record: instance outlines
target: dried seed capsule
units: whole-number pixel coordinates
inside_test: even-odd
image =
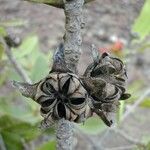
[[[87,93],[87,92],[82,85],[79,78],[74,74],[70,73],[63,73],[53,72],[48,75],[48,76],[37,83],[33,85],[25,84],[20,83],[20,87],[21,85],[23,90],[22,93],[26,96],[27,96],[26,91],[32,95],[28,95],[28,97],[31,97],[35,101],[41,105],[41,111],[40,109],[41,114],[44,118],[45,121],[55,122],[55,121],[60,119],[63,118],[70,121],[79,122],[83,121],[89,116],[90,112],[90,107],[88,106]]]
[[[130,97],[130,94],[125,94],[126,88],[126,82],[127,78],[126,71],[125,67],[123,63],[120,59],[111,57],[107,53],[103,53],[101,57],[99,56],[95,56],[95,54],[99,55],[97,54],[99,53],[93,52],[94,56],[94,62],[89,65],[86,70],[83,77],[81,77],[81,79],[85,88],[88,92],[92,99],[93,111],[100,116],[103,121],[108,125],[112,124],[110,123],[112,122],[107,119],[107,113],[116,112],[117,109],[119,105],[119,99],[126,99]]]

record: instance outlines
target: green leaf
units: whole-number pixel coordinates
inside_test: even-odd
[[[1,25],[0,27],[0,36],[4,37],[5,35],[6,37],[7,33],[5,29],[5,27],[4,29]]]
[[[1,132],[5,132],[13,134],[20,137],[20,139],[25,139],[23,140],[29,141],[39,136],[40,134],[39,129],[38,131],[37,125],[32,125],[26,122],[24,122],[16,118],[6,115],[2,116],[0,118],[0,130]]]
[[[142,52],[146,50],[146,49],[150,49],[150,42],[149,41],[147,42],[142,41],[142,43],[141,48],[140,46],[137,50],[140,52]]]
[[[150,0],[146,0],[141,12],[139,16],[136,20],[133,26],[133,31],[139,33],[140,37],[141,35],[141,39],[142,39],[148,35],[150,34]]]
[[[9,27],[13,27],[22,26],[26,24],[27,24],[27,22],[23,20],[19,19],[14,19],[16,20],[11,20],[0,22],[0,26]]]
[[[150,140],[149,142],[146,146],[146,150],[149,150],[150,148]],[[144,150],[145,150],[145,149],[144,148]]]
[[[0,41],[0,59],[1,61],[4,51],[4,47],[2,43]]]
[[[137,144],[135,148],[132,150],[150,150],[150,136],[149,135],[147,136],[142,137],[142,139],[140,139],[141,143],[144,143],[141,145],[142,144]]]
[[[21,98],[20,102],[19,103],[23,104],[19,106],[19,105],[16,106],[12,100],[13,98],[13,96],[15,100],[17,98],[12,95],[8,94],[10,95],[7,95],[7,97],[1,97],[0,100],[0,115],[5,115],[19,119],[21,121],[26,122],[32,124],[34,124],[40,121],[41,119],[39,114],[41,113],[37,113],[40,111],[38,111],[39,107],[37,107],[38,103],[37,105],[34,101],[34,103],[32,103],[32,107],[35,106],[36,106],[36,109],[34,109],[34,112],[31,108],[30,105],[32,101],[27,102],[26,103],[27,97],[25,101],[25,97],[23,100],[21,96],[20,100]]]
[[[30,36],[25,39],[21,45],[17,48],[13,48],[12,50],[14,54],[15,57],[17,58],[21,58],[30,54],[32,51],[37,50],[38,50],[38,37],[34,35],[32,36]]]
[[[129,85],[128,90],[128,94],[129,92],[132,96],[125,102],[128,103],[132,103],[136,101],[138,97],[140,97],[143,92],[142,90],[144,85],[143,81],[141,80],[137,80],[135,81],[131,84]],[[140,92],[137,92],[138,91]]]
[[[120,103],[118,115],[118,120],[119,122],[124,113],[125,107],[125,101],[120,101]]]
[[[13,69],[15,68],[9,67],[8,73],[9,75],[9,80],[14,80],[15,79],[17,81],[21,81],[22,79],[18,73]]]
[[[23,150],[23,145],[21,139],[21,137],[16,134],[10,133],[12,132],[2,131],[1,134],[2,136],[7,149],[8,150]]]
[[[144,135],[144,138],[143,136],[141,140],[145,145],[149,143],[150,145],[150,135]]]
[[[6,81],[8,77],[8,72],[6,71],[2,71],[0,77],[0,87],[3,83],[4,85],[5,80]]]
[[[47,59],[44,54],[41,53],[41,54],[37,59],[34,66],[33,67],[32,71],[31,72],[31,79],[34,81],[38,81],[42,78],[46,76],[48,73],[49,69],[47,61]]]
[[[48,142],[47,142],[43,144],[38,148],[35,150],[56,150],[56,141],[50,141]]]
[[[140,106],[150,108],[150,97],[149,97],[145,99],[140,105]]]
[[[104,124],[98,116],[90,118],[87,120],[86,120],[84,124],[80,125],[79,124],[80,129],[81,129],[86,132],[92,134],[96,134],[102,131],[103,131],[103,128],[104,130],[106,126]]]

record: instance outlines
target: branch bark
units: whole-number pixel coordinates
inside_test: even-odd
[[[38,3],[42,3],[53,6],[59,8],[64,8],[64,4],[63,0],[23,0],[26,1]],[[95,0],[85,0],[85,4],[86,3],[90,2]]]
[[[62,119],[58,122],[56,135],[57,141],[57,150],[72,150],[73,148],[73,143],[74,141],[73,138],[74,140],[73,136],[73,132],[74,128],[73,123],[70,122],[64,119]]]
[[[66,29],[64,37],[64,55],[66,64],[69,70],[70,70],[75,73],[77,72],[77,66],[81,52],[81,42],[82,44],[81,30],[83,18],[82,17],[82,10],[84,2],[84,0],[64,0],[64,10],[66,18],[66,20],[65,29]],[[57,138],[57,149],[60,150],[72,150],[73,148],[73,123],[70,122],[63,119],[61,120],[60,120],[58,124],[56,136]]]
[[[83,23],[82,10],[84,2],[84,0],[71,0],[67,2],[67,0],[66,0],[65,5],[64,11],[65,13],[66,18],[66,22],[65,26],[66,30],[64,37],[65,56],[66,65],[71,71],[76,72],[77,66],[81,52],[81,45],[82,41],[81,32],[81,27]]]

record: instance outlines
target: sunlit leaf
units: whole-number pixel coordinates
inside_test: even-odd
[[[44,55],[40,55],[37,59],[34,66],[33,67],[32,71],[31,72],[31,79],[34,81],[39,81],[39,80],[47,75],[49,70],[48,64],[46,60],[46,57]]]
[[[148,98],[147,98],[142,102],[140,106],[150,108],[150,97]]]
[[[2,43],[0,41],[0,59],[1,61],[4,51],[4,47]]]
[[[143,139],[141,141],[146,144],[148,144],[149,143],[150,145],[150,135],[147,135],[141,138]]]
[[[12,49],[13,53],[16,58],[20,58],[28,55],[34,50],[38,50],[38,37],[34,35],[32,36],[27,37],[24,41],[23,39],[23,43],[17,48]]]
[[[43,144],[38,148],[35,150],[56,150],[56,141],[50,141],[48,142],[47,142]]]
[[[7,33],[4,27],[0,26],[0,36],[4,37],[5,35],[6,37]]]
[[[13,67],[8,67],[10,68],[8,72],[9,74],[9,80],[13,80],[22,81],[22,79],[19,74],[15,71]]]
[[[133,82],[133,83],[128,86],[128,94],[129,92],[132,96],[125,102],[128,103],[132,103],[136,101],[138,97],[139,98],[143,92],[142,90],[144,85],[144,84],[142,80],[137,80]],[[137,92],[138,91],[140,92]]]
[[[118,114],[118,120],[119,122],[124,113],[125,107],[125,101],[120,101],[119,109]]]
[[[138,17],[133,26],[133,31],[139,33],[141,37],[142,40],[145,36],[146,36],[150,34],[150,0],[146,0],[141,12],[140,16]]]
[[[137,50],[141,52],[145,51],[146,49],[150,49],[150,42],[149,41],[145,43],[145,42],[142,41],[142,43],[141,48],[140,46]]]
[[[20,102],[22,106],[17,105],[17,106],[13,104],[13,102],[9,100],[12,99],[13,96],[11,96],[7,95],[7,97],[1,97],[0,100],[0,115],[7,115],[11,117],[13,117],[20,120],[20,121],[24,121],[30,123],[30,124],[34,124],[40,121],[41,119],[40,120],[40,115],[38,109],[38,108],[37,106],[37,110],[31,110],[30,106],[29,108],[30,101],[28,102],[21,100],[20,101]],[[35,102],[34,105],[37,105]]]
[[[8,77],[8,72],[7,71],[3,71],[2,73],[1,71],[0,80],[0,86],[5,82]]]
[[[38,129],[37,125],[32,125],[26,122],[24,122],[20,120],[10,116],[6,115],[2,116],[0,118],[0,130],[1,132],[5,132],[10,133],[15,135],[20,136],[20,140],[21,138],[27,141],[31,140],[35,138],[40,135],[40,133]]]
[[[11,27],[13,27],[26,25],[27,23],[27,21],[19,19],[14,19],[16,20],[9,20],[1,22],[0,21],[0,26],[9,27],[13,26]]]
[[[91,134],[96,134],[102,131],[103,131],[103,128],[104,130],[106,126],[104,124],[99,117],[95,116],[97,117],[88,118],[90,119],[86,120],[84,124],[79,125],[80,128],[84,131]]]

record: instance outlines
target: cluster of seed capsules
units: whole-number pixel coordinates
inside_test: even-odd
[[[33,85],[25,83],[14,82],[14,86],[20,86],[25,90],[20,90],[23,95],[31,98],[42,106],[40,110],[41,114],[44,119],[41,124],[44,126],[49,126],[53,124],[62,118],[74,122],[79,123],[84,122],[87,118],[91,117],[95,113],[100,116],[106,125],[111,126],[112,121],[107,118],[107,114],[111,112],[115,112],[119,105],[119,100],[123,100],[129,98],[130,94],[125,93],[126,91],[126,82],[127,78],[126,71],[125,67],[123,63],[120,59],[109,56],[107,53],[103,53],[100,57],[99,55],[96,60],[88,66],[83,76],[79,76],[69,71],[65,71],[68,69],[60,69],[61,64],[60,62],[61,56],[58,51],[56,56],[54,58],[53,66],[55,66],[55,69],[52,69],[48,75],[43,79]],[[57,62],[55,58],[60,58]],[[62,52],[62,45],[61,50]],[[59,65],[56,64],[59,63]]]

